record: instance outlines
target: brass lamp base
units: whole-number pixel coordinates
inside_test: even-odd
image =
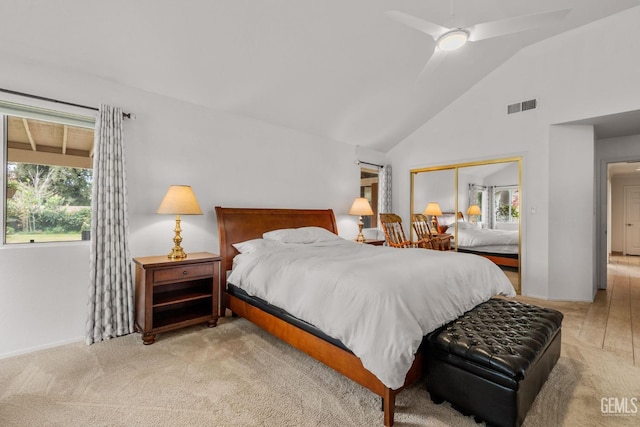
[[[174,260],[178,260],[187,258],[187,254],[184,251],[180,244],[182,240],[180,233],[181,233],[180,221],[180,215],[176,215],[176,226],[174,230],[176,236],[173,238],[174,246],[168,256],[169,259]]]
[[[432,235],[436,235],[440,233],[438,233],[437,221],[435,216],[432,216],[431,223],[431,233]]]
[[[362,232],[363,226],[362,215],[361,217],[360,215],[358,224],[359,230],[359,234],[357,235],[356,242],[359,243],[363,243],[365,242],[365,238]]]
[[[171,253],[169,253],[168,258],[172,260],[179,260],[187,258],[187,254],[184,252],[182,247],[178,246],[174,246],[172,249]]]

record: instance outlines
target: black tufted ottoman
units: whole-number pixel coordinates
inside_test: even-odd
[[[474,415],[477,421],[485,421],[488,425],[503,426],[520,426],[537,395],[560,356],[562,312],[504,299],[492,299],[476,307],[454,321],[427,335],[428,348],[426,361],[427,387],[433,402],[438,403],[447,400],[457,409],[466,415]]]

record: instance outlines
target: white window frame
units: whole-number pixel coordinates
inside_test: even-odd
[[[504,221],[498,220],[498,203],[495,194],[502,191],[508,191],[509,195],[509,201],[513,200],[513,193],[518,191],[518,200],[520,199],[519,194],[519,188],[516,184],[516,186],[504,186],[494,187],[493,192],[494,206],[492,207],[493,213],[493,218],[494,224],[514,224],[519,222],[519,218],[516,220],[513,219],[512,213],[511,203],[509,203],[509,210],[508,221]]]
[[[15,102],[13,96],[7,95],[0,99],[0,136],[2,139],[0,149],[0,162],[3,168],[0,174],[0,195],[2,198],[2,206],[0,218],[0,226],[2,229],[2,236],[0,239],[0,248],[28,247],[44,245],[71,245],[80,243],[88,244],[88,241],[63,241],[41,242],[26,245],[18,244],[6,244],[6,220],[7,208],[6,177],[8,150],[7,143],[7,116],[16,116],[54,122],[74,126],[91,128],[95,129],[95,125],[97,112],[92,115],[87,115],[87,110],[80,108],[71,107],[64,106],[59,109],[54,110],[38,105],[40,102],[35,102],[31,105]]]

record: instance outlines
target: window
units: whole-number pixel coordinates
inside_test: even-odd
[[[488,194],[487,187],[482,185],[474,184],[469,184],[469,206],[473,205],[477,205],[479,207],[481,214],[476,217],[476,222],[481,224],[485,222],[485,216],[487,213],[486,207],[488,206],[487,199],[488,201]]]
[[[93,118],[79,118],[75,116],[27,107],[16,108],[15,104],[0,103],[0,125],[2,129],[4,176],[5,185],[3,218],[4,232],[3,240],[5,244],[74,241],[89,239],[89,229],[91,220],[92,164],[94,133]]]
[[[494,219],[496,223],[517,223],[519,220],[519,195],[517,186],[511,187],[502,187],[494,189]]]
[[[379,171],[376,169],[365,168],[361,168],[360,187],[360,197],[366,198],[369,202],[374,213],[374,216],[363,216],[364,228],[377,228],[378,208],[378,185]]]

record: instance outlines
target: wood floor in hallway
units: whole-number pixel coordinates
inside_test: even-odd
[[[606,290],[598,290],[593,303],[544,301],[525,297],[517,297],[522,301],[544,306],[555,308],[565,313],[565,320],[563,324],[563,334],[570,333],[584,343],[615,354],[633,363],[636,367],[640,367],[640,257],[634,256],[611,255],[608,267],[608,285]]]

